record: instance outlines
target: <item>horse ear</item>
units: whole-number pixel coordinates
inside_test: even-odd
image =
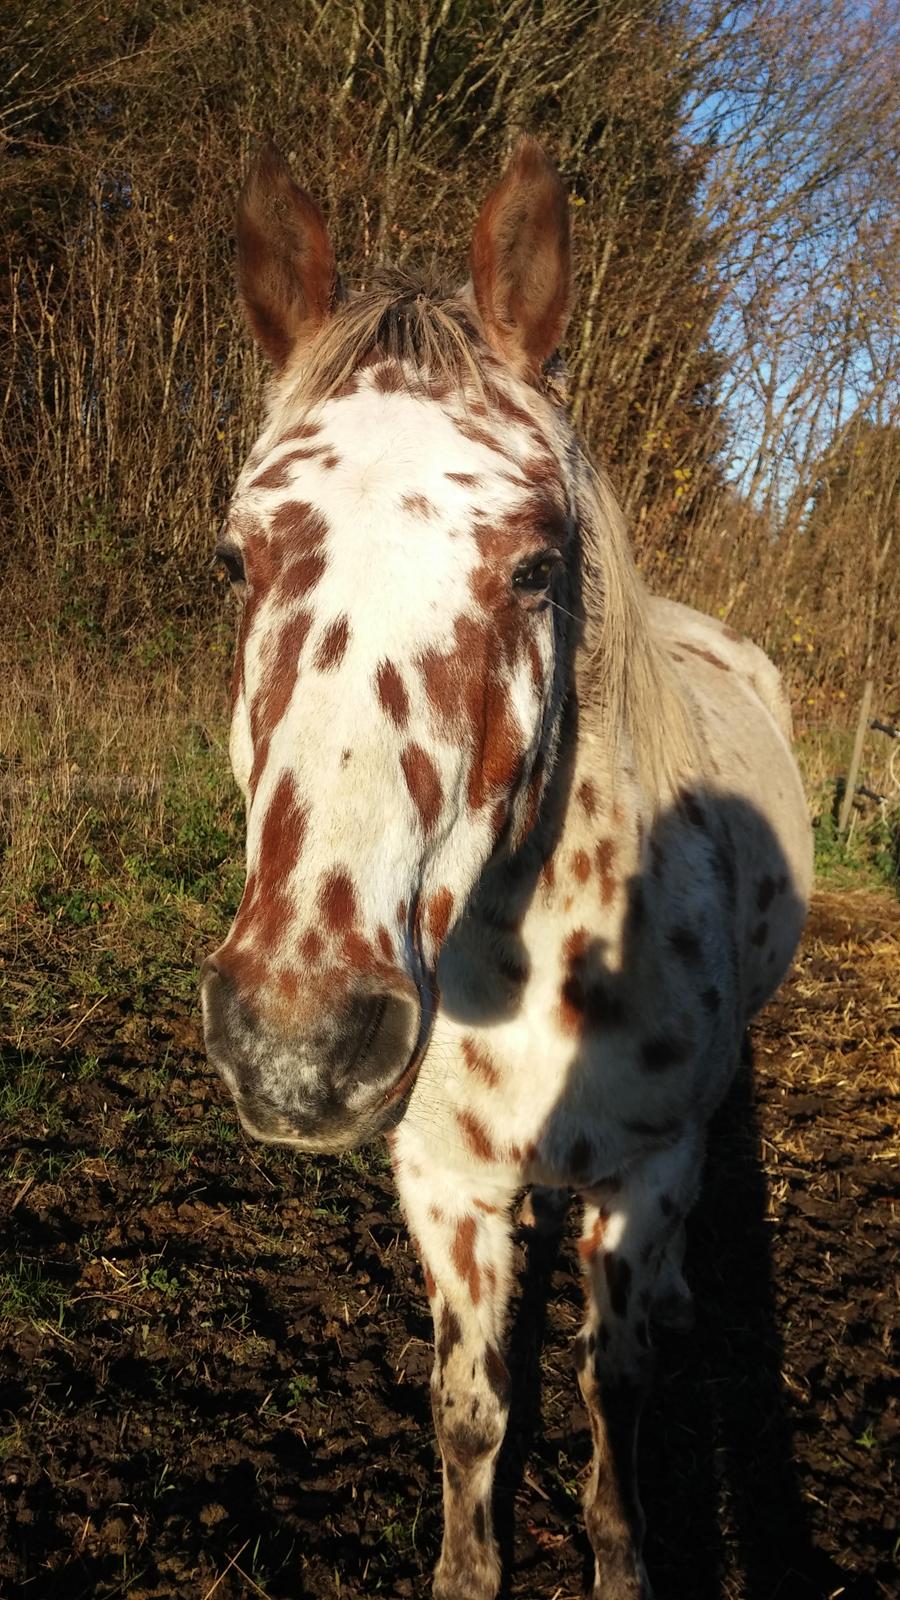
[[[470,252],[472,283],[488,342],[524,377],[534,380],[544,360],[556,349],[567,319],[571,290],[570,239],[568,197],[557,170],[538,141],[526,136],[519,141],[500,183],[485,200],[476,224]]]
[[[268,143],[258,152],[240,193],[236,218],[238,287],[247,322],[255,338],[277,370],[281,368],[299,347],[309,342],[330,315],[336,290],[335,259],[322,212],[307,192],[295,183],[285,160],[273,144]]]

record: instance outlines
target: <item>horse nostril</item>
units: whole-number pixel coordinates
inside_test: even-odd
[[[358,1002],[355,1030],[356,1038],[349,1055],[337,1067],[337,1079],[365,1084],[378,1081],[396,1065],[405,1062],[411,1053],[418,1033],[417,1009],[407,998],[388,993],[371,996]],[[336,1056],[342,1053],[338,1043]]]
[[[217,1046],[221,1049],[227,1048],[229,1020],[229,1013],[234,1011],[235,988],[233,979],[218,963],[214,957],[208,957],[201,966],[201,1001],[205,1035],[208,1048]]]
[[[368,1051],[383,1021],[387,1008],[387,997],[382,997],[373,1004],[370,1022],[364,1032],[358,1053],[359,1057],[364,1057]]]

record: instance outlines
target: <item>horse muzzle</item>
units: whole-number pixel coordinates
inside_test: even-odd
[[[394,988],[359,987],[312,1010],[314,998],[307,995],[300,1023],[279,1013],[270,1017],[241,993],[234,977],[216,955],[205,962],[200,980],[207,1056],[224,1079],[235,1100],[244,1127],[251,1136],[266,1142],[287,1143],[308,1151],[333,1152],[355,1147],[395,1124],[400,1117],[418,1072],[429,1022],[411,983]]]

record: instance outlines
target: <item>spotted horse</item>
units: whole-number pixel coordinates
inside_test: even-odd
[[[684,1218],[696,1196],[709,1119],[730,1085],[747,1020],[783,978],[801,930],[811,878],[809,826],[780,682],[769,660],[727,626],[644,591],[611,489],[571,427],[557,351],[571,297],[568,195],[541,146],[524,138],[476,219],[466,284],[455,292],[390,274],[351,294],[342,287],[322,213],[271,146],[259,153],[238,201],[238,281],[247,322],[273,367],[262,431],[239,478],[218,555],[242,601],[232,688],[231,761],[247,805],[247,882],[233,925],[201,976],[207,1048],[252,1136],[316,1153],[339,1152],[384,1135],[435,1321],[432,1409],[443,1465],[444,1538],[432,1589],[438,1600],[493,1600],[502,1574],[492,1524],[492,1484],[510,1401],[504,1343],[516,1195],[575,1191],[585,1211],[579,1247],[587,1303],[575,1361],[594,1441],[584,1512],[595,1559],[595,1600],[649,1600],[635,1472],[636,1425],[652,1368],[651,1324],[689,1311],[681,1264]]]

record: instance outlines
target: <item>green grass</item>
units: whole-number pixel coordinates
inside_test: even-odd
[[[838,889],[866,888],[900,893],[900,792],[895,793],[890,763],[893,752],[890,743],[872,732],[864,745],[860,782],[889,798],[884,808],[863,799],[860,810],[854,809],[846,837],[837,831],[837,818],[844,779],[850,764],[853,740],[852,730],[827,726],[807,735],[797,743],[797,755],[804,781],[814,827],[816,877],[827,886]]]
[[[65,1287],[44,1273],[39,1263],[20,1256],[14,1265],[0,1271],[0,1325],[7,1321],[14,1325],[31,1324],[50,1324],[58,1328],[63,1324],[67,1293]]]
[[[833,806],[822,809],[814,820],[815,863],[817,879],[835,888],[860,888],[887,889],[900,894],[900,806],[892,810],[856,819],[846,835],[839,835]]]
[[[0,1054],[0,1120],[12,1119],[24,1111],[42,1111],[47,1109],[49,1087],[45,1065],[39,1056],[21,1051],[12,1051]]]

